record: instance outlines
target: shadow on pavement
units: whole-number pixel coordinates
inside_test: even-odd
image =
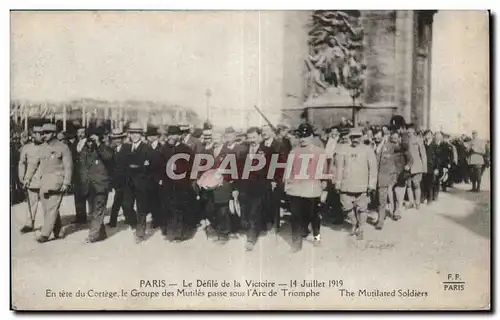
[[[460,198],[474,203],[474,210],[465,217],[455,217],[444,215],[443,216],[448,219],[485,238],[490,239],[491,219],[490,220],[491,208],[490,192],[488,191],[473,192],[452,188],[446,192],[452,196]]]

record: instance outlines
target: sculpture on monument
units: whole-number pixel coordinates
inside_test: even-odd
[[[307,73],[306,79],[305,102],[321,95],[330,88],[335,87],[338,91],[347,90],[353,101],[363,93],[364,81],[364,71],[366,67],[362,62],[363,38],[363,30],[359,11],[322,10],[318,10],[313,13],[311,30],[309,34],[309,41],[310,53],[305,62]]]

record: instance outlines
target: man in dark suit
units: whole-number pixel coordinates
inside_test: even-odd
[[[247,240],[245,247],[247,251],[252,251],[258,238],[259,233],[263,228],[263,215],[266,195],[269,190],[269,181],[267,180],[269,157],[269,149],[261,144],[261,132],[259,128],[255,127],[250,127],[247,131],[247,138],[248,144],[245,149],[241,160],[238,166],[241,192],[244,194],[245,209],[244,210],[245,219],[248,223]],[[257,168],[260,161],[267,163],[261,170],[249,171],[253,168]]]
[[[431,130],[426,130],[424,134],[424,145],[426,150],[427,168],[427,172],[423,174],[422,185],[422,192],[423,200],[427,200],[427,205],[429,205],[436,199],[435,190],[434,186],[439,172],[438,170],[437,155],[437,146],[433,140],[433,134]]]
[[[447,187],[447,182],[452,164],[453,160],[453,152],[448,143],[444,141],[443,135],[440,131],[435,133],[436,151],[436,155],[438,174],[437,185],[436,183],[435,188],[436,200],[438,196],[440,184],[445,192]]]
[[[160,134],[156,126],[148,126],[146,133],[147,138],[152,151],[152,171],[154,183],[152,185],[150,196],[150,200],[151,212],[153,220],[153,227],[156,228],[161,226],[160,222],[162,213],[161,212],[161,205],[160,188],[159,181],[162,178],[164,170],[163,161],[161,151],[162,146],[159,139],[160,138]]]
[[[128,216],[132,219],[131,224],[137,222],[136,233],[135,231],[136,242],[139,243],[145,240],[146,230],[146,222],[147,214],[150,210],[149,201],[149,195],[153,181],[151,165],[153,156],[150,146],[142,141],[143,131],[142,127],[136,123],[131,123],[127,131],[129,132],[131,144],[129,151],[126,156],[127,169],[128,173],[124,191],[124,206]],[[137,206],[137,215],[134,214],[134,205],[135,201]]]
[[[112,187],[115,191],[113,202],[111,210],[110,219],[108,226],[113,228],[116,227],[117,219],[120,208],[121,208],[125,217],[125,222],[135,227],[135,223],[132,223],[133,219],[129,216],[124,206],[124,198],[123,196],[128,172],[127,167],[127,155],[130,151],[130,145],[124,143],[127,135],[119,129],[114,129],[110,136],[111,147],[114,151],[113,168],[111,172]]]
[[[166,179],[163,183],[163,197],[168,198],[169,210],[164,220],[164,225],[161,230],[168,236],[170,240],[179,241],[186,240],[195,225],[194,210],[195,195],[190,177],[194,155],[192,151],[188,146],[181,142],[181,132],[179,126],[170,126],[168,129],[168,141],[162,149],[162,153],[166,164]]]
[[[280,168],[277,168],[273,177],[268,183],[265,204],[265,215],[263,221],[267,230],[271,229],[273,225],[279,224],[280,210],[280,206],[281,200],[284,196],[284,188],[282,180],[284,170]],[[271,157],[277,157],[278,163],[285,163],[287,159],[281,140],[276,139],[274,131],[269,125],[262,126],[262,136],[263,140],[261,144],[262,149]],[[268,159],[269,162],[271,158]]]
[[[89,234],[86,242],[92,243],[106,239],[106,233],[103,222],[108,197],[108,193],[111,186],[111,179],[108,168],[111,168],[113,159],[113,150],[103,143],[103,131],[98,129],[94,129],[89,131],[89,136],[86,141],[86,147],[82,149],[80,154],[79,175],[81,180],[82,194],[88,199],[90,210],[90,219]]]
[[[87,136],[85,127],[76,127],[77,139],[70,145],[70,149],[72,153],[73,165],[73,173],[72,180],[74,197],[76,217],[73,223],[87,223],[87,202],[86,198],[83,193],[81,185],[81,177],[79,167],[82,160],[81,156],[82,152],[86,147]]]

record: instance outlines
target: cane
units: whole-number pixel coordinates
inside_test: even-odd
[[[24,188],[24,191],[27,203],[30,216],[31,221],[32,219],[33,225],[33,233],[35,236],[36,239],[36,233],[34,224],[38,206],[38,200],[36,204],[34,214],[31,206],[28,190],[27,188]]]

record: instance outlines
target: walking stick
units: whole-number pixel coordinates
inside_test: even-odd
[[[36,239],[36,233],[34,224],[38,206],[38,202],[40,201],[37,201],[34,213],[31,207],[28,190],[27,188],[24,188],[24,191],[27,202],[29,212],[31,221],[32,221],[33,227],[33,233]]]

